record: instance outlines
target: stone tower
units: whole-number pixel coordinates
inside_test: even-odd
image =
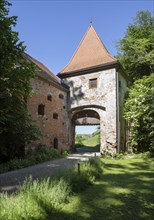
[[[70,142],[73,148],[74,143],[75,125],[100,125],[100,150],[102,154],[110,153],[109,154],[117,153],[126,146],[125,129],[125,123],[122,117],[124,95],[125,95],[127,84],[127,77],[124,72],[119,62],[113,57],[109,53],[94,29],[93,26],[90,26],[70,61],[68,64],[58,75],[62,80],[66,84],[70,87],[70,93],[68,101],[70,116],[71,137]]]

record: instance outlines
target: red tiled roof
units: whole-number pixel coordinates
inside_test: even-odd
[[[29,55],[25,53],[24,52],[24,57],[28,60],[36,65],[41,71],[38,75],[43,78],[47,80],[57,82],[55,83],[61,84],[61,80],[48,69],[45,65]]]
[[[74,54],[67,66],[59,73],[59,75],[61,74],[70,72],[84,69],[101,65],[111,63],[117,61],[117,60],[110,55],[103,43],[97,34],[93,26],[90,26]]]

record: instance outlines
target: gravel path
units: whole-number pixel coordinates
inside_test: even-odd
[[[8,172],[3,174],[0,174],[0,192],[12,192],[18,189],[19,185],[26,179],[24,178],[31,176],[33,180],[34,179],[41,179],[41,178],[50,176],[56,172],[57,171],[61,169],[69,168],[76,164],[79,161],[87,160],[87,158],[88,158],[95,155],[95,153],[81,153],[83,152],[79,153],[73,154],[72,155],[66,158],[49,161],[44,163],[21,169],[13,171]],[[96,154],[99,155],[99,153]]]

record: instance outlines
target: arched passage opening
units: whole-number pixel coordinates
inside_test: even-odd
[[[82,110],[75,111],[72,117],[72,123],[74,131],[73,132],[73,148],[85,146],[84,147],[84,149],[91,152],[100,151],[100,117],[98,113],[94,110],[89,109],[86,109]],[[82,128],[84,127],[84,135],[77,135],[75,132],[76,125],[77,127],[82,126]],[[97,131],[90,134],[89,135],[87,130],[86,132],[87,126],[97,126]]]

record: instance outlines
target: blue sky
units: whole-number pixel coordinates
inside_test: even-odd
[[[154,0],[113,0],[103,1],[105,0],[95,1],[90,0],[86,1],[77,0],[79,1],[71,1],[35,0],[9,0],[13,4],[10,8],[10,15],[16,15],[18,18],[17,24],[15,30],[19,32],[19,37],[21,41],[24,41],[27,48],[27,53],[42,62],[55,74],[62,70],[66,66],[73,54],[89,26],[91,21],[98,34],[109,51],[113,56],[117,54],[116,47],[116,43],[122,38],[123,38],[129,24],[133,22],[132,18],[136,16],[137,11],[144,10],[149,10],[153,15],[154,9]],[[87,130],[87,134],[90,128],[88,125],[88,128],[82,127],[83,131]]]

